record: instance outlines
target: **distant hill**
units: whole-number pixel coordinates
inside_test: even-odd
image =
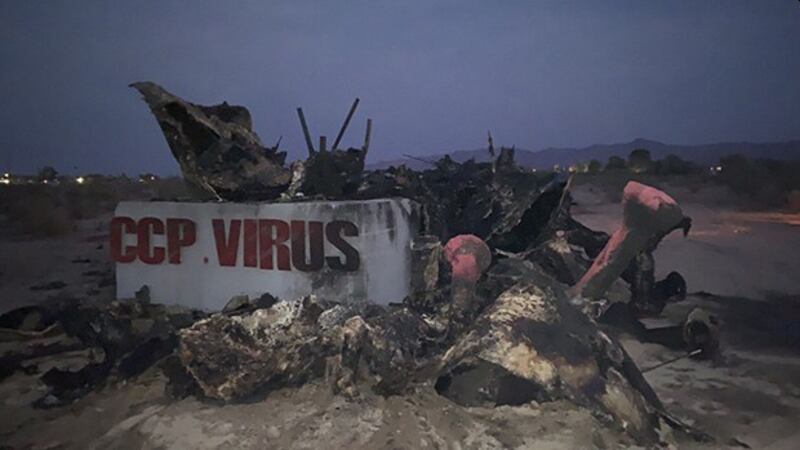
[[[600,145],[596,144],[585,148],[551,148],[535,151],[516,148],[516,160],[520,165],[537,168],[552,168],[555,164],[564,167],[580,162],[587,162],[592,159],[596,159],[605,164],[611,155],[626,158],[632,150],[639,148],[648,149],[654,159],[660,159],[670,154],[676,155],[686,160],[705,165],[717,163],[722,157],[734,154],[741,154],[753,159],[762,158],[782,160],[800,160],[800,140],[774,143],[754,143],[744,142],[697,145],[673,145],[645,139],[636,139],[627,143]],[[431,166],[422,161],[406,158],[379,162],[367,165],[371,169],[379,169],[402,164],[415,169],[422,169]],[[464,150],[449,153],[454,160],[461,162],[473,158],[477,161],[489,161],[488,149]],[[444,156],[443,154],[418,157],[425,160],[434,161]]]

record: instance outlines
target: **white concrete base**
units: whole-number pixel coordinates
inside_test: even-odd
[[[383,304],[402,300],[410,291],[410,243],[418,228],[417,204],[405,199],[377,199],[364,201],[283,203],[122,202],[118,205],[111,227],[111,251],[116,263],[117,298],[130,298],[144,285],[149,286],[153,301],[211,310],[221,309],[232,296],[242,294],[256,297],[266,292],[286,300],[313,293],[321,298],[344,302],[373,302]]]

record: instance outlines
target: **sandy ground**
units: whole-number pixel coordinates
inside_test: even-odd
[[[44,389],[20,372],[0,384],[0,447],[45,449],[66,448],[176,449],[191,448],[521,448],[552,449],[595,448],[632,448],[622,435],[604,427],[586,412],[562,403],[486,409],[460,407],[435,394],[430,386],[422,386],[410,396],[384,398],[367,394],[353,403],[331,395],[325,386],[316,384],[273,392],[264,399],[249,404],[219,405],[191,398],[175,402],[163,396],[164,378],[152,369],[128,384],[106,386],[66,408],[39,411],[28,406]],[[660,345],[642,343],[622,334],[621,340],[671,411],[721,439],[712,446],[695,444],[674,436],[676,448],[727,448],[733,437],[756,449],[795,449],[800,443],[800,270],[796,255],[800,252],[800,227],[791,223],[796,217],[738,213],[715,199],[716,193],[694,194],[677,189],[671,192],[694,218],[693,234],[685,239],[676,235],[666,240],[655,255],[659,274],[680,270],[694,295],[664,311],[664,323],[680,323],[692,308],[699,305],[719,315],[723,321],[723,356],[717,361],[680,360],[647,372],[648,368],[681,355]],[[113,292],[98,273],[110,270],[106,247],[99,248],[105,231],[101,221],[81,224],[79,231],[69,237],[45,240],[27,240],[9,236],[0,239],[0,310],[4,311],[52,295],[89,295],[112,298]],[[610,204],[589,187],[581,186],[576,194],[576,216],[589,226],[610,231],[619,220],[619,206]],[[68,284],[62,289],[31,291],[32,285],[60,280]]]
[[[107,245],[108,236],[107,225],[110,217],[79,222],[77,230],[68,236],[48,239],[33,239],[23,236],[3,234],[0,238],[0,313],[22,306],[39,302],[50,296],[97,296],[112,299],[114,295],[113,284],[107,279],[113,272]],[[36,290],[30,289],[44,284],[60,281],[65,284],[65,288]],[[0,230],[3,224],[0,220]]]

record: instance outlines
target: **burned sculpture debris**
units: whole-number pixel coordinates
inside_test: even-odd
[[[474,319],[481,305],[479,300],[475,298],[476,284],[484,272],[491,265],[491,255],[489,247],[479,238],[473,235],[458,235],[448,241],[444,248],[444,255],[451,268],[451,283],[450,287],[451,293],[449,326],[451,333],[458,333]]]
[[[318,355],[326,353],[326,346],[322,339],[311,331],[323,309],[314,299],[308,298],[295,302],[280,302],[269,308],[256,310],[249,314],[237,316],[216,315],[198,322],[180,333],[179,359],[207,397],[228,401],[242,399],[255,394],[269,385],[296,384],[319,375],[324,367],[319,365],[325,360]]]
[[[596,299],[602,296],[606,290],[626,269],[631,262],[643,252],[651,252],[665,235],[676,229],[681,228],[687,233],[691,222],[684,215],[674,199],[657,189],[634,182],[629,182],[624,189],[623,197],[624,219],[623,224],[611,237],[602,252],[596,257],[592,266],[573,288],[574,293],[589,299]]]
[[[644,314],[658,314],[665,304],[685,296],[686,283],[677,272],[655,283],[652,252],[667,234],[680,227],[687,233],[691,222],[672,198],[656,189],[633,181],[624,188],[624,224],[611,236],[593,231],[571,218],[568,180],[563,174],[530,172],[515,165],[513,149],[501,148],[491,163],[458,163],[446,157],[420,172],[401,167],[375,171],[363,170],[372,127],[370,120],[362,149],[337,148],[358,103],[357,99],[330,150],[324,136],[315,150],[302,109],[298,111],[309,152],[308,159],[285,166],[285,154],[260,142],[246,108],[224,104],[207,107],[187,102],[151,82],[134,83],[158,121],[185,179],[219,199],[297,201],[310,198],[358,200],[385,197],[406,197],[421,205],[422,223],[408,253],[413,261],[410,296],[398,305],[338,304],[312,296],[295,299],[233,297],[222,311],[210,314],[151,304],[147,296],[109,305],[86,305],[79,302],[14,311],[0,317],[4,346],[2,372],[37,369],[25,364],[36,357],[85,350],[86,362],[76,370],[52,368],[41,376],[52,392],[41,404],[55,406],[74,400],[112,376],[131,377],[157,363],[171,381],[167,388],[174,396],[196,395],[224,402],[246,401],[279,388],[313,382],[327,383],[334,393],[353,399],[367,388],[382,395],[401,395],[414,385],[427,385],[457,404],[491,406],[565,400],[586,409],[631,436],[639,445],[657,445],[663,421],[685,431],[690,429],[668,414],[642,374],[613,335],[602,330],[584,306],[609,301],[625,304],[631,321]],[[683,331],[689,350],[717,351],[717,322],[697,312],[690,317]]]
[[[279,198],[284,192],[301,190],[305,196],[341,197],[352,194],[357,189],[368,149],[372,123],[368,121],[364,146],[359,149],[339,150],[338,145],[359,102],[355,102],[332,148],[327,150],[325,137],[320,137],[320,149],[314,149],[302,109],[298,109],[309,149],[309,159],[290,168],[285,166],[286,153],[278,150],[279,144],[272,147],[263,145],[258,135],[253,131],[251,114],[245,107],[226,104],[204,106],[188,102],[170,93],[153,82],[138,82],[130,85],[139,91],[155,117],[186,180],[220,200],[267,200]]]
[[[274,199],[288,187],[291,180],[291,173],[284,165],[286,154],[275,147],[265,147],[252,129],[252,120],[249,112],[246,108],[225,103],[212,106],[202,106],[185,101],[152,82],[138,82],[131,85],[140,92],[156,118],[185,179],[194,185],[220,199],[236,200],[249,199]]]
[[[166,356],[174,352],[178,343],[177,331],[192,324],[205,314],[176,306],[153,304],[145,299],[135,299],[105,303],[81,301],[77,299],[66,299],[15,310],[0,316],[2,351],[0,358],[5,375],[18,369],[31,373],[40,373],[40,379],[49,389],[46,395],[37,401],[37,407],[52,407],[71,403],[110,378],[123,380],[138,375]]]
[[[659,401],[621,347],[601,332],[555,288],[522,282],[506,290],[478,319],[473,326],[443,357],[437,388],[440,393],[463,405],[518,405],[534,400],[541,402],[564,398],[583,404],[594,404],[642,443],[655,443],[658,418],[648,403]]]

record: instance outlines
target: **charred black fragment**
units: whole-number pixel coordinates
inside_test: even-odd
[[[455,401],[465,405],[492,405],[513,404],[520,400],[544,400],[567,399],[609,415],[643,445],[657,443],[658,413],[662,404],[620,345],[597,329],[596,325],[569,302],[558,285],[538,285],[526,280],[503,292],[476,321],[472,328],[455,343],[443,356],[436,385],[439,392]],[[518,396],[508,396],[508,392],[519,392]]]
[[[228,200],[263,200],[276,198],[287,189],[291,180],[291,173],[284,165],[286,153],[262,145],[260,139],[252,129],[252,122],[249,112],[246,108],[225,103],[212,106],[202,106],[185,101],[152,82],[139,82],[130,84],[141,93],[157,120],[185,179],[215,197]]]
[[[347,150],[337,150],[316,152],[305,162],[305,177],[301,190],[305,196],[321,196],[325,198],[340,198],[353,195],[360,185],[364,165],[365,151],[352,148]]]
[[[0,317],[0,323],[7,325],[4,338],[13,338],[19,344],[0,358],[8,373],[22,369],[29,373],[39,373],[34,359],[45,355],[56,365],[39,377],[49,389],[48,393],[34,404],[39,407],[55,407],[68,404],[103,384],[108,378],[125,379],[139,375],[165,356],[173,353],[177,346],[177,330],[190,324],[202,317],[201,313],[178,307],[153,304],[142,300],[95,302],[67,299],[12,311]],[[57,360],[78,351],[86,354],[79,367],[60,367]]]

